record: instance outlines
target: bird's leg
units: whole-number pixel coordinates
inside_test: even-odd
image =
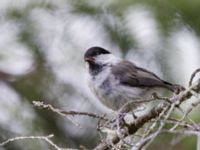
[[[117,118],[119,122],[119,126],[126,124],[125,120],[124,119],[124,118],[126,114],[127,113],[119,113],[117,117]]]
[[[120,128],[125,125],[126,125],[126,123],[124,119],[124,118],[126,115],[126,113],[124,113],[118,112],[116,116],[115,118],[114,116],[114,120],[113,118],[110,123],[111,123],[111,128],[113,129]]]

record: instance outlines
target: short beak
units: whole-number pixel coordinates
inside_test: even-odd
[[[94,60],[95,59],[91,57],[87,57],[86,59],[85,57],[85,62],[93,62]]]

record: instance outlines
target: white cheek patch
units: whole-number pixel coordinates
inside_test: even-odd
[[[96,61],[102,64],[114,64],[118,63],[121,59],[118,58],[111,54],[104,54],[100,55],[96,57]]]

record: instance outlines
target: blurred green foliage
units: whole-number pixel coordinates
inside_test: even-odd
[[[71,96],[70,94],[72,89],[79,92],[71,92],[83,97],[77,88],[69,82],[62,84],[60,79],[55,74],[47,58],[48,57],[44,45],[47,41],[39,39],[39,34],[37,23],[30,17],[32,12],[37,9],[45,12],[50,15],[56,15],[68,8],[70,8],[68,12],[69,14],[64,13],[66,16],[70,14],[80,17],[88,16],[95,20],[99,26],[102,26],[106,33],[107,42],[121,50],[122,55],[125,57],[128,52],[134,49],[136,53],[140,45],[127,28],[125,19],[127,10],[133,9],[133,10],[139,6],[143,6],[153,14],[154,20],[158,26],[157,30],[159,30],[160,35],[159,39],[167,39],[170,34],[174,32],[174,28],[178,28],[181,26],[187,27],[199,37],[200,33],[200,19],[198,19],[200,12],[200,0],[194,0],[187,1],[179,0],[172,0],[168,1],[160,0],[150,0],[146,1],[142,0],[107,0],[100,1],[94,0],[87,1],[61,0],[57,2],[53,1],[38,1],[30,0],[27,2],[16,1],[16,7],[14,0],[12,5],[8,4],[0,11],[5,12],[0,15],[4,18],[4,22],[2,20],[0,23],[10,22],[15,26],[19,26],[15,41],[26,47],[32,54],[34,61],[30,72],[21,75],[17,75],[10,73],[14,78],[14,80],[2,81],[9,85],[20,97],[23,104],[25,102],[31,105],[32,101],[37,99],[40,100],[44,99],[48,103],[50,103],[62,109],[63,105],[58,99],[65,100]],[[55,134],[55,142],[62,147],[73,147],[77,148],[81,145],[91,148],[95,146],[99,140],[99,137],[95,129],[96,121],[90,119],[89,123],[94,125],[88,125],[87,130],[82,133],[81,136],[76,136],[72,133],[71,128],[64,127],[63,124],[71,124],[71,122],[46,110],[33,109],[35,116],[31,123],[24,126],[29,131],[24,134],[35,135],[46,135],[50,133]],[[187,137],[171,147],[168,146],[173,138],[173,135],[165,134],[161,134],[149,148],[154,150],[158,149],[181,150],[195,149],[196,145],[196,137]],[[6,150],[48,149],[54,149],[45,143],[37,141],[31,142],[22,141],[24,142],[15,142],[4,147]],[[23,133],[16,133],[10,130],[9,126],[2,125],[0,124],[0,141],[4,140],[10,137],[14,137]],[[80,53],[73,50],[82,47],[75,42],[76,44],[70,46],[73,53]],[[164,53],[159,53],[156,58],[159,63],[165,56],[159,56]],[[161,64],[162,68],[168,68],[164,60]],[[161,46],[165,47],[166,41],[162,41]],[[51,23],[47,23],[46,28],[51,27]],[[165,74],[171,74],[165,69],[163,69]],[[73,37],[67,36],[66,42]],[[1,51],[5,50],[0,48],[0,60],[1,58]],[[57,90],[52,88],[57,84]],[[60,92],[60,97],[55,93]],[[63,97],[66,92],[68,97]],[[66,22],[70,24],[70,19]],[[80,38],[83,33],[79,33]],[[68,24],[67,24],[66,30],[68,30]],[[76,96],[73,101],[77,100]],[[40,18],[39,14],[36,18]],[[93,106],[90,110],[94,110]],[[198,116],[196,120],[200,120]],[[24,106],[19,109],[24,109]],[[6,72],[4,69],[2,72]]]

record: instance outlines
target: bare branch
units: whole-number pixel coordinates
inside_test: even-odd
[[[109,119],[104,116],[100,116],[94,113],[83,112],[75,111],[66,111],[59,109],[56,108],[49,104],[44,104],[44,102],[40,101],[33,101],[33,105],[40,108],[48,109],[60,115],[65,116],[65,117],[78,115],[79,116],[86,116],[94,118],[99,119],[106,121],[109,121],[107,120]]]
[[[0,146],[4,146],[12,142],[16,141],[25,140],[29,140],[27,139],[31,140],[29,139],[33,140],[37,140],[35,139],[39,140],[43,140],[50,144],[52,146],[57,150],[69,150],[71,149],[61,148],[59,147],[49,139],[55,136],[52,134],[51,134],[47,136],[20,136],[13,138],[11,138],[1,143],[0,142]]]

